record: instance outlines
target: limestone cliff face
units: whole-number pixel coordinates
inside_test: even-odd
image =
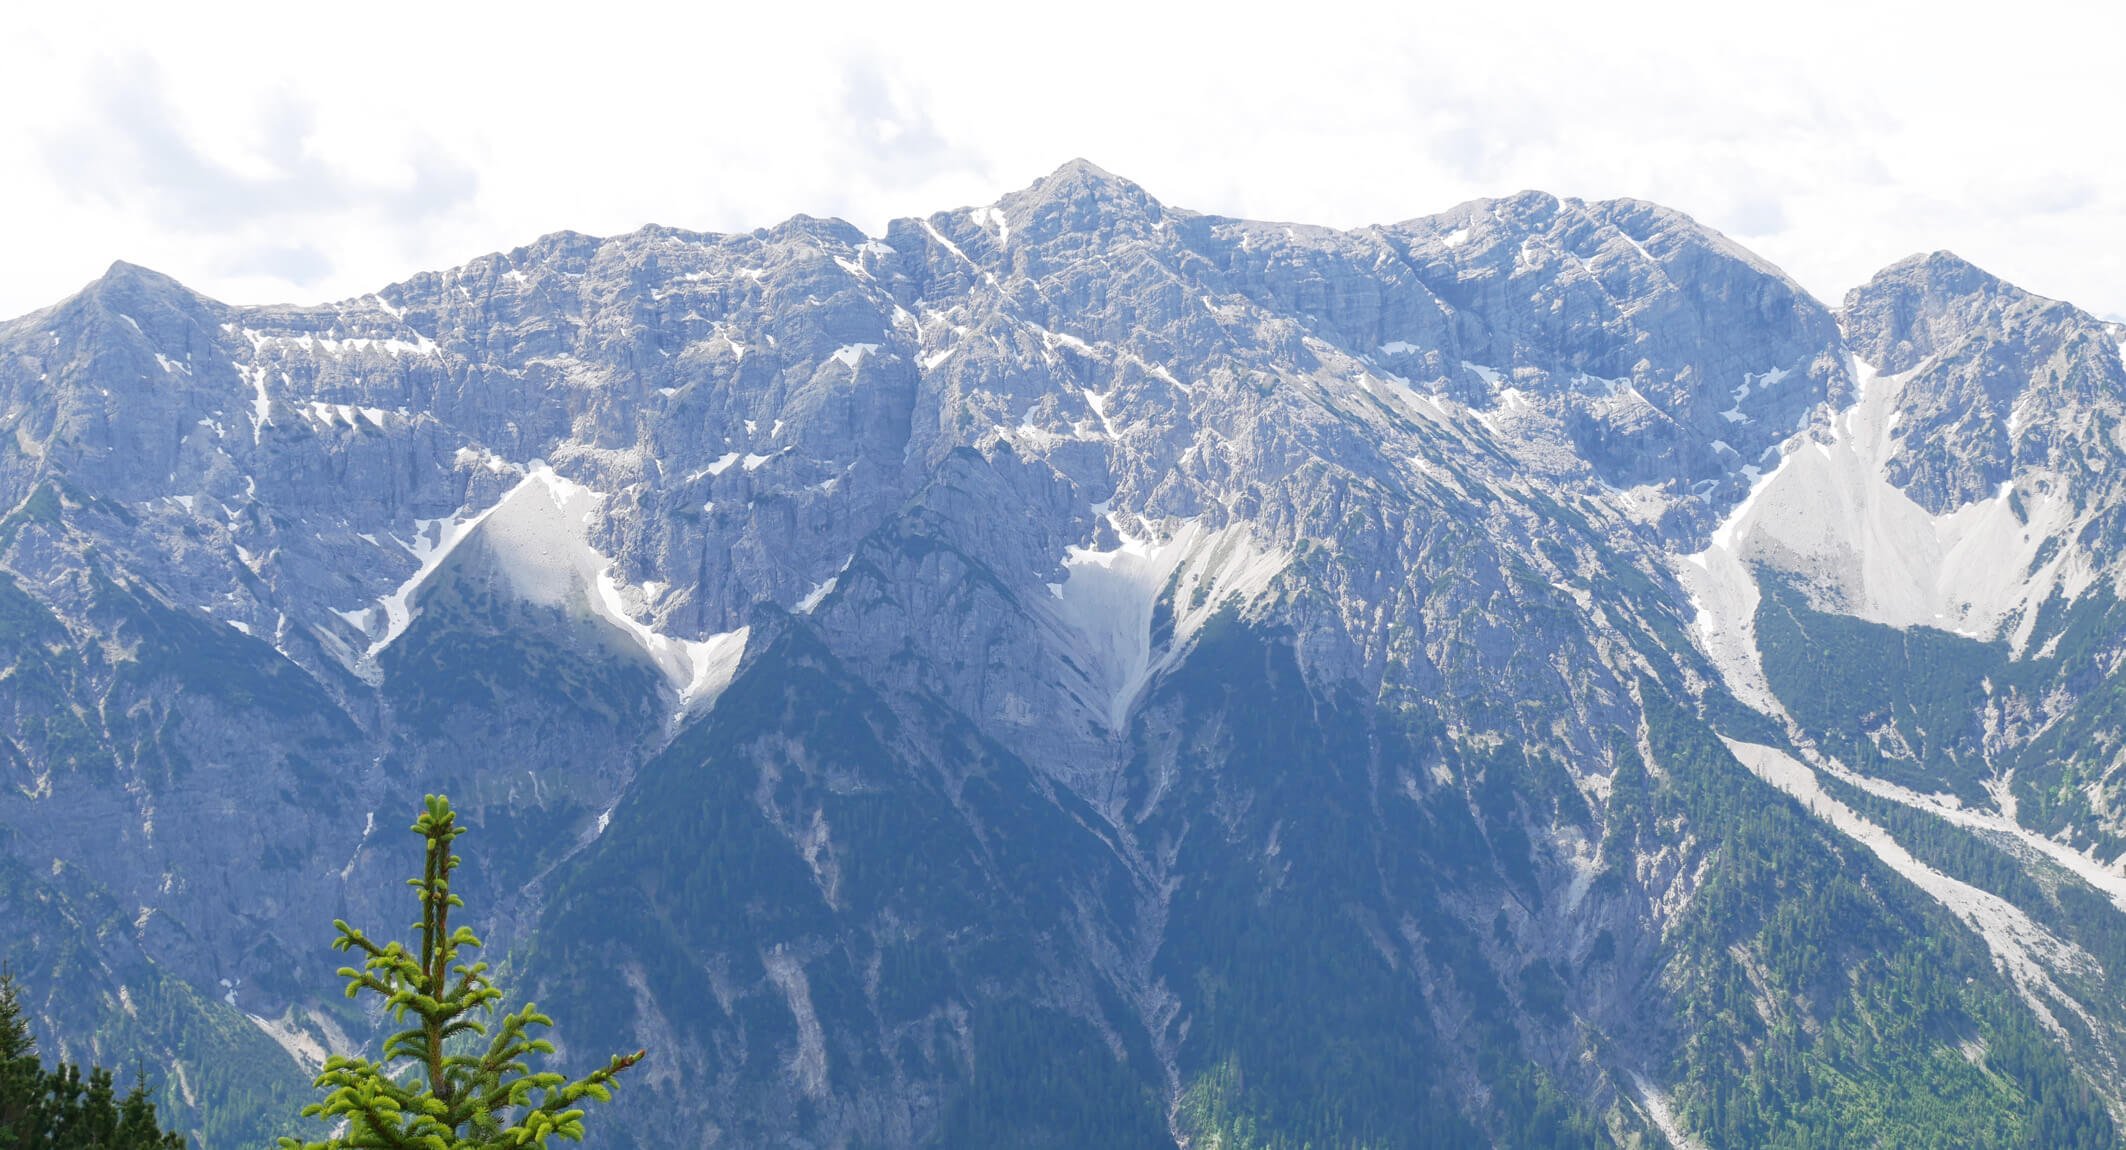
[[[991,1145],[1002,1130],[1165,1146],[1257,1128],[1333,1140],[1413,1129],[1517,1145],[1553,1094],[1592,1098],[1558,1122],[1596,1141],[1685,1136],[1715,1071],[1683,1058],[1707,1023],[1654,988],[1696,986],[1713,951],[1682,942],[1700,888],[1721,876],[1724,807],[1645,798],[1682,786],[1673,716],[1831,768],[1826,731],[1756,644],[1760,577],[1798,580],[1817,608],[1909,629],[1871,570],[1945,560],[1898,535],[1802,532],[1820,489],[1792,461],[1836,446],[1873,395],[1881,445],[1821,483],[1889,486],[1924,520],[2013,488],[2077,511],[2020,518],[2056,579],[1956,618],[2030,648],[2040,606],[2093,602],[2117,567],[2109,470],[2122,378],[2115,330],[1940,255],[1891,267],[1832,314],[1769,264],[1668,208],[1525,194],[1355,232],[1203,216],[1079,160],[993,205],[894,222],[880,238],[809,217],[747,234],[558,235],[332,305],[233,308],[127,264],[58,306],[0,325],[0,603],[3,901],[0,946],[55,989],[40,1006],[66,1041],[178,1052],[244,1049],[250,1072],[172,1086],[194,1113],[270,1113],[301,1091],[298,1063],[369,1040],[377,1020],[338,1012],[321,947],[333,915],[390,925],[417,796],[447,788],[477,819],[468,898],[487,908],[495,945],[561,1014],[570,1057],[612,1042],[656,1047],[613,1145]],[[2092,664],[2003,700],[1972,745],[2007,754],[2106,677]],[[129,957],[70,964],[52,958],[59,934]],[[1343,1070],[1290,1046],[1343,1041]],[[2089,1067],[2116,1023],[2092,1014]],[[144,983],[175,1004],[142,1019]],[[1833,855],[1862,841],[1817,824]]]
[[[1843,317],[1857,354],[1888,376],[1909,376],[1897,429],[1900,449],[1890,462],[1891,480],[1936,515],[1996,494],[2000,486],[2035,468],[2077,476],[2086,487],[2105,469],[2102,461],[2120,446],[2109,430],[2117,424],[2122,383],[2119,345],[2126,332],[2060,301],[2043,299],[1997,279],[1944,251],[1899,262],[1848,295]]]

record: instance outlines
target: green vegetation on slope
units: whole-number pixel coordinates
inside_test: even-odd
[[[2071,604],[2056,594],[2041,611],[2032,636],[2033,649],[2052,651],[2048,659],[2031,659],[2030,692],[2035,694],[2061,687],[2076,700],[2072,709],[2049,724],[2001,766],[2011,769],[2020,822],[2048,836],[2071,827],[2076,848],[2095,846],[2104,858],[2126,853],[2126,843],[2115,812],[2126,805],[2125,782],[2108,769],[2126,744],[2126,677],[2116,673],[2116,643],[2126,632],[2126,603],[2100,581]],[[2109,792],[2094,801],[2091,792],[2100,789]]]
[[[756,625],[758,650],[708,715],[645,765],[601,836],[561,870],[525,964],[569,1022],[570,1044],[625,1045],[652,1031],[713,1061],[684,1080],[684,1088],[716,1090],[733,1115],[818,1107],[827,1088],[889,1083],[912,1103],[941,1095],[940,1144],[970,1147],[1171,1147],[1147,1039],[1087,972],[1057,966],[1050,942],[1076,915],[1125,913],[1134,895],[1090,813],[1044,787],[1027,767],[940,706],[895,710],[847,673],[802,624],[782,622],[775,638]],[[658,1125],[656,1100],[682,1085],[651,1075],[634,1129],[612,1132],[615,1147],[663,1147],[679,1135]],[[810,1010],[821,1028],[814,1081],[789,1074],[805,1049],[798,1010]],[[1093,875],[1097,902],[1078,905],[1065,886],[1070,875]],[[770,1135],[742,1124],[724,1130],[739,1145]],[[912,744],[935,750],[912,762],[887,747]],[[1056,1001],[1067,986],[1083,997],[1068,1010]]]
[[[1737,1150],[1857,1145],[1955,1148],[1976,1146],[2092,1150],[2120,1144],[2111,1119],[1991,963],[1980,942],[1907,882],[1742,767],[1702,722],[1648,691],[1649,740],[1667,779],[1648,796],[1653,819],[1683,815],[1712,849],[1714,864],[1673,934],[1676,950],[1669,977],[1685,1038],[1671,1075],[1684,1117],[1712,1146]]]
[[[1761,598],[1755,623],[1767,681],[1782,704],[1829,752],[1854,769],[1895,781],[1924,793],[1947,790],[1972,803],[1986,800],[1981,782],[1989,770],[1980,749],[1980,726],[1990,690],[2005,683],[2011,667],[2005,642],[1983,642],[1927,627],[1896,628],[1814,610],[1800,590],[1769,571],[1760,573]]]
[[[1820,779],[1827,792],[1885,830],[1919,860],[1956,879],[2007,900],[2062,937],[2077,944],[2096,958],[2113,985],[2126,984],[2126,916],[2109,899],[2064,869],[2045,863],[2036,864],[2044,879],[2035,878],[2031,864],[1983,836],[1934,815],[1870,793],[1828,776]]]
[[[1181,1126],[1204,1145],[1265,1150],[1336,1146],[1383,1148],[1461,1147],[1492,1141],[1507,1147],[1582,1147],[1608,1144],[1600,1122],[1522,1053],[1513,1007],[1557,1011],[1553,971],[1536,971],[1506,986],[1485,959],[1482,940],[1444,905],[1452,897],[1537,897],[1528,825],[1587,819],[1582,799],[1555,767],[1511,749],[1469,753],[1459,771],[1474,793],[1443,787],[1416,807],[1382,790],[1454,749],[1429,719],[1391,717],[1357,701],[1319,698],[1304,682],[1291,645],[1222,614],[1205,626],[1188,661],[1164,681],[1146,707],[1179,713],[1174,746],[1145,746],[1140,755],[1176,755],[1174,793],[1162,798],[1139,835],[1177,843],[1174,898],[1158,963],[1190,1021],[1181,1052]],[[1414,933],[1424,960],[1469,1008],[1469,1058],[1494,1102],[1481,1132],[1460,1112],[1449,1077],[1454,1056],[1438,1034],[1399,933]],[[1221,822],[1194,822],[1205,811],[1221,812]]]
[[[449,565],[419,593],[416,616],[381,656],[385,692],[403,726],[418,740],[437,740],[462,713],[535,715],[548,710],[613,726],[621,738],[639,738],[660,716],[661,677],[645,656],[609,622],[523,602],[493,590]]]
[[[139,1076],[124,1097],[115,1092],[113,1074],[98,1066],[84,1076],[78,1065],[63,1064],[47,1069],[41,1062],[11,974],[0,969],[0,1150],[186,1150],[183,1136],[161,1130],[145,1078]]]
[[[146,1059],[154,1068],[154,1099],[171,1124],[187,1129],[201,1150],[250,1150],[293,1128],[304,1080],[292,1057],[235,1008],[201,993],[148,960],[134,940],[133,914],[68,866],[55,875],[34,874],[15,859],[0,857],[0,916],[21,927],[0,957],[20,975],[19,986],[35,993],[23,1002],[75,1035],[79,1046]],[[0,826],[0,846],[8,837]]]

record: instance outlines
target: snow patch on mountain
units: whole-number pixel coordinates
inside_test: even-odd
[[[416,571],[371,608],[333,613],[375,636],[372,643],[360,654],[351,670],[374,684],[381,674],[376,665],[376,656],[403,632],[412,619],[413,598],[456,547],[495,512],[508,503],[513,495],[533,480],[528,476],[493,506],[478,511],[462,508],[451,516],[415,521],[411,540],[392,538],[417,560]],[[382,634],[374,632],[376,611],[383,613]]]
[[[252,417],[254,444],[261,443],[263,429],[270,424],[271,400],[267,387],[266,377],[267,369],[263,367],[243,368],[238,366],[239,373],[249,381],[253,390]]]
[[[2029,638],[2040,605],[2057,589],[2073,599],[2095,579],[2088,559],[2071,542],[2077,516],[2064,482],[2042,472],[2027,472],[1988,498],[1934,516],[1888,480],[1886,465],[1900,448],[1895,432],[1897,401],[1908,376],[1881,377],[1856,359],[1859,399],[1830,419],[1828,439],[1800,434],[1786,443],[1782,460],[1718,525],[1704,551],[1682,557],[1675,567],[1698,610],[1697,637],[1739,698],[1769,713],[1781,713],[1764,681],[1753,634],[1760,567],[1792,577],[1826,608],[1897,628],[1928,626],[1980,639],[2007,638],[2019,653]]]
[[[810,615],[835,587],[838,581],[838,576],[831,576],[816,584],[793,606],[793,614]]]
[[[678,696],[681,712],[712,699],[728,684],[745,643],[745,629],[698,640],[673,639],[640,622],[628,609],[610,559],[589,542],[588,533],[607,497],[537,464],[522,483],[503,499],[482,526],[479,537],[518,596],[528,602],[572,610],[584,608],[631,637],[663,674]]]
[[[830,357],[852,370],[856,368],[865,355],[879,353],[880,345],[876,343],[853,343],[838,348]]]
[[[589,528],[598,520],[605,495],[562,476],[543,463],[533,463],[522,480],[485,510],[416,522],[412,540],[394,539],[418,560],[417,572],[368,611],[337,613],[358,627],[372,626],[376,609],[384,613],[384,628],[353,668],[373,682],[380,673],[376,657],[403,633],[415,614],[417,597],[449,557],[475,538],[512,594],[524,602],[596,616],[630,638],[665,677],[677,697],[678,716],[712,702],[730,682],[750,631],[744,627],[698,640],[670,637],[639,621],[629,609],[624,586],[614,574],[612,561],[589,542]]]
[[[1088,690],[1078,697],[1113,730],[1121,731],[1136,700],[1153,677],[1177,660],[1204,622],[1227,604],[1246,605],[1261,597],[1292,559],[1288,550],[1258,547],[1245,523],[1213,531],[1193,521],[1165,540],[1131,534],[1109,517],[1120,543],[1111,549],[1071,546],[1063,559],[1068,578],[1053,590],[1048,606],[1060,628],[1064,656],[1079,671]],[[1172,636],[1163,644],[1154,644],[1153,618],[1162,599],[1168,599],[1173,618]]]
[[[675,723],[687,714],[713,704],[734,677],[750,636],[750,626],[742,626],[733,631],[715,634],[704,640],[671,640],[683,647],[691,668],[691,677],[679,692],[679,707],[674,716]]]

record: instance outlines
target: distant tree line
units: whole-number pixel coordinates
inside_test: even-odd
[[[84,1074],[78,1064],[59,1064],[47,1069],[40,1059],[11,974],[0,972],[0,1150],[185,1150],[187,1143],[181,1134],[162,1131],[144,1076],[137,1077],[131,1089],[121,1097],[116,1091],[112,1072],[97,1066]]]

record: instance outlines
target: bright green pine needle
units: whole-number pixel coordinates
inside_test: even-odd
[[[449,848],[463,832],[446,796],[430,795],[412,830],[427,840],[423,874],[407,883],[418,891],[422,917],[409,928],[419,937],[415,949],[396,941],[379,944],[341,920],[334,949],[363,955],[362,967],[341,967],[348,998],[374,993],[404,1029],[385,1040],[380,1061],[332,1056],[315,1083],[328,1097],[304,1109],[304,1115],[345,1125],[333,1138],[308,1144],[281,1138],[280,1150],[514,1150],[547,1146],[549,1137],[580,1142],[585,1130],[580,1100],[610,1101],[612,1081],[647,1053],[612,1057],[608,1065],[572,1082],[562,1074],[532,1070],[530,1058],[554,1054],[554,1045],[527,1032],[554,1025],[530,1003],[490,1027],[504,994],[489,981],[486,962],[459,963],[459,952],[483,946],[470,927],[449,928],[450,911],[465,905],[450,889],[450,876],[462,862]],[[448,1053],[451,1040],[465,1034],[488,1037],[484,1054]]]

